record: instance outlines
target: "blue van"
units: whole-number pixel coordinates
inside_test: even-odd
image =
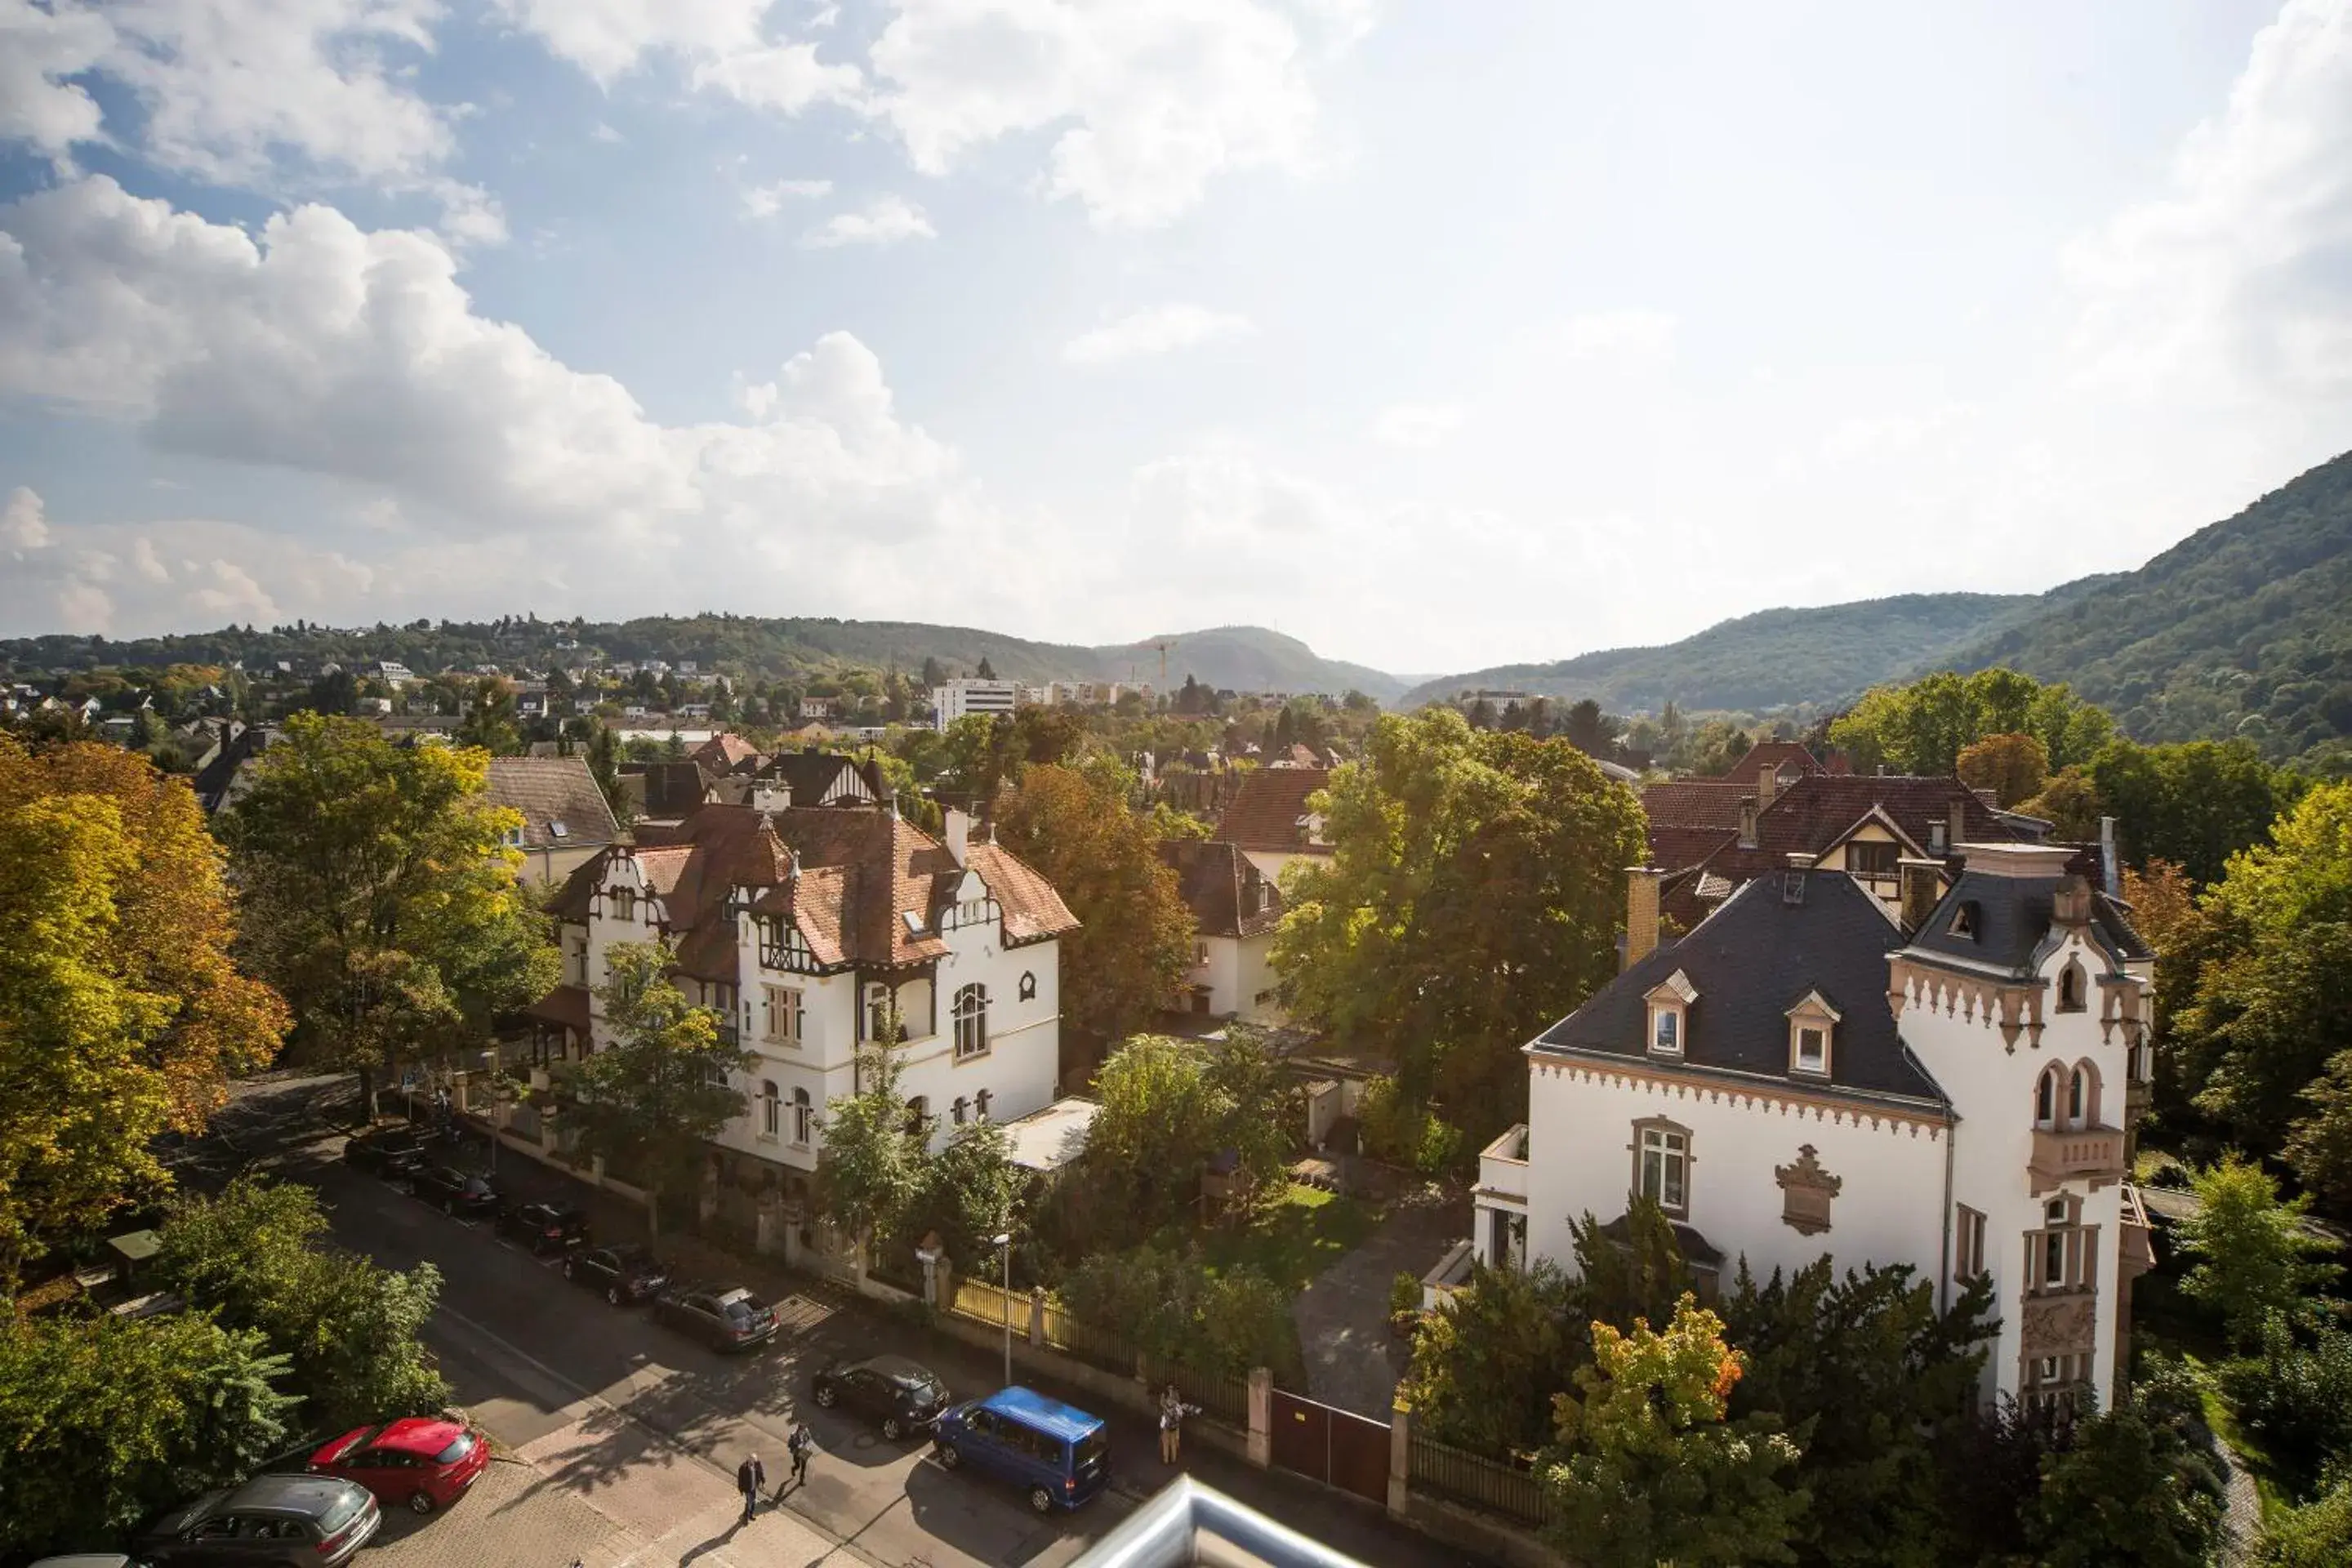
[[[1056,1507],[1073,1510],[1108,1486],[1110,1477],[1108,1432],[1102,1419],[1017,1384],[983,1399],[954,1406],[938,1417],[933,1432],[935,1450],[942,1466],[951,1470],[965,1467],[1018,1484],[1026,1491],[1031,1507],[1041,1515]]]

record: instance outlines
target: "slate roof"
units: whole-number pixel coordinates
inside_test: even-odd
[[[889,794],[875,764],[862,763],[845,754],[809,749],[785,752],[770,758],[759,771],[758,777],[780,781],[789,787],[795,805],[815,806],[824,803],[827,795],[841,782],[845,773],[854,776],[865,798],[879,801]]]
[[[1259,871],[1236,844],[1213,841],[1171,839],[1160,841],[1156,847],[1160,859],[1177,873],[1180,891],[1202,935],[1234,938],[1253,937],[1273,931],[1283,913],[1279,888]]]
[[[1529,1044],[1528,1053],[1599,1055],[1643,1061],[1654,1071],[1820,1082],[1790,1075],[1788,1009],[1816,990],[1838,1013],[1827,1087],[1857,1094],[1941,1103],[1944,1095],[1904,1044],[1886,1000],[1889,953],[1905,945],[1903,936],[1865,890],[1841,873],[1807,872],[1801,902],[1785,901],[1782,875],[1751,880],[1686,936],[1647,955]],[[1647,1052],[1647,994],[1679,970],[1697,996],[1687,1008],[1682,1059],[1660,1058]]]
[[[1270,852],[1328,852],[1326,847],[1311,846],[1302,820],[1307,814],[1307,799],[1328,785],[1330,771],[1321,768],[1292,767],[1261,767],[1244,773],[1234,796],[1221,816],[1212,838],[1241,847]]]
[[[535,849],[604,846],[619,838],[619,826],[584,757],[494,757],[488,762],[488,796],[493,804],[520,812],[524,819],[524,847]],[[559,836],[553,828],[559,822],[565,831]]]
[[[1913,950],[2022,974],[2034,966],[2034,955],[2052,927],[2054,898],[2065,880],[2064,874],[2026,877],[1965,868],[1937,908],[1921,925],[1911,944]],[[2132,926],[2121,906],[2094,888],[2091,894],[2092,924],[2097,939],[2116,962],[2150,961],[2156,955]],[[1966,905],[1973,937],[1952,935],[1954,919]]]

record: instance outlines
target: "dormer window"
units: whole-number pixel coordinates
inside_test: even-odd
[[[1975,941],[1978,937],[1979,910],[1976,902],[1970,900],[1960,903],[1948,921],[1948,933],[1955,939]]]
[[[1810,991],[1786,1012],[1790,1028],[1789,1071],[1794,1076],[1825,1079],[1831,1076],[1834,1031],[1843,1016],[1818,990]]]
[[[1647,994],[1647,1049],[1652,1056],[1680,1058],[1685,1054],[1689,1007],[1696,1001],[1696,991],[1682,970],[1676,971]]]
[[[2062,1013],[2085,1011],[2085,973],[2078,962],[2070,959],[2058,978],[2057,1010]]]
[[[617,921],[633,921],[636,917],[636,894],[633,889],[615,887],[611,893],[611,917]]]

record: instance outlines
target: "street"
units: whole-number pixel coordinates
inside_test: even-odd
[[[282,1177],[315,1185],[331,1211],[336,1240],[392,1268],[431,1261],[444,1275],[442,1301],[425,1334],[462,1405],[493,1436],[500,1457],[474,1491],[444,1517],[417,1521],[400,1511],[362,1561],[387,1568],[510,1565],[702,1564],[709,1568],[865,1563],[917,1568],[1067,1563],[1167,1479],[1142,1419],[1110,1411],[1117,1488],[1072,1515],[1039,1519],[1015,1491],[940,1468],[925,1443],[889,1444],[848,1415],[817,1409],[806,1396],[809,1373],[830,1362],[896,1350],[929,1363],[960,1397],[991,1392],[1003,1382],[998,1361],[815,1283],[777,1303],[785,1326],[775,1345],[742,1356],[722,1356],[562,1279],[558,1260],[536,1258],[480,1224],[444,1216],[390,1183],[354,1172],[338,1159],[341,1138],[294,1126],[274,1150],[245,1146]],[[1205,1455],[1194,1469],[1212,1484],[1249,1489],[1253,1504],[1370,1563],[1433,1567],[1475,1562],[1302,1479],[1274,1480],[1221,1455]],[[808,1482],[743,1526],[733,1476],[747,1451],[761,1456],[772,1496],[789,1473],[785,1437],[803,1415],[819,1439]],[[500,1169],[511,1191],[576,1196],[562,1176],[509,1155]]]

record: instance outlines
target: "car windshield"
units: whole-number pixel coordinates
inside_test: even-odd
[[[349,1458],[388,1428],[383,1426],[364,1428],[352,1434],[349,1437],[331,1446],[323,1457],[324,1462],[335,1462]]]
[[[899,1389],[919,1399],[929,1400],[943,1397],[945,1391],[939,1380],[928,1373],[914,1369],[906,1369],[890,1373],[892,1383]]]
[[[466,1433],[460,1435],[446,1447],[436,1456],[436,1463],[442,1465],[453,1464],[464,1458],[472,1451],[476,1440],[472,1434]]]
[[[1104,1431],[1099,1427],[1077,1441],[1075,1447],[1075,1464],[1076,1471],[1081,1474],[1088,1474],[1099,1469],[1107,1456],[1108,1443]]]
[[[742,1288],[734,1288],[715,1294],[717,1305],[731,1313],[737,1313],[755,1310],[756,1306],[749,1290]]]
[[[359,1513],[367,1500],[368,1493],[354,1486],[347,1486],[320,1517],[319,1523],[323,1531],[331,1534],[339,1530]]]

